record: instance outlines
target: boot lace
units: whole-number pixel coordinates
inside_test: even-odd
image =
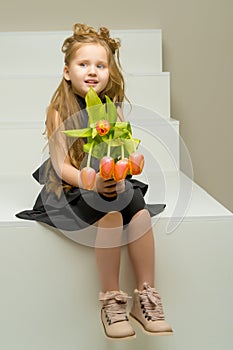
[[[157,321],[158,320],[163,320],[165,319],[162,305],[161,298],[158,292],[147,283],[144,283],[144,290],[140,291],[139,292],[141,307],[143,311],[144,315],[147,320]]]
[[[113,291],[111,292],[105,292],[107,293],[100,292],[99,296],[99,300],[103,302],[103,308],[105,312],[106,318],[109,325],[116,322],[124,321],[128,321],[128,318],[126,314],[127,299],[131,298],[125,293],[121,291]]]

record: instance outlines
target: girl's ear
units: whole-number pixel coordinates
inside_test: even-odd
[[[63,77],[68,81],[70,81],[69,69],[67,65],[65,65],[63,71]]]

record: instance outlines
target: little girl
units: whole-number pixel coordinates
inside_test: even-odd
[[[113,179],[105,180],[97,173],[94,190],[83,190],[80,174],[80,169],[85,166],[86,158],[83,148],[84,139],[73,140],[60,131],[66,129],[87,127],[88,116],[85,110],[85,97],[91,86],[104,103],[106,94],[116,104],[120,121],[123,121],[121,105],[125,97],[124,80],[120,69],[119,56],[120,41],[110,37],[108,29],[104,28],[95,31],[92,27],[78,23],[74,25],[74,34],[65,40],[62,47],[62,51],[65,55],[65,62],[62,81],[55,92],[47,111],[46,128],[49,144],[49,150],[50,156],[33,175],[44,186],[38,197],[32,210],[27,210],[17,214],[19,218],[39,221],[62,230],[71,231],[77,231],[85,229],[89,226],[96,228],[95,245],[96,260],[102,289],[99,295],[99,299],[102,305],[101,312],[101,318],[106,336],[110,338],[125,338],[134,337],[135,333],[129,321],[126,311],[128,295],[120,290],[119,281],[120,258],[122,237],[127,241],[129,255],[135,275],[136,284],[130,318],[141,326],[144,331],[152,335],[171,334],[173,330],[165,320],[160,296],[154,287],[154,239],[151,223],[151,217],[161,212],[165,206],[161,204],[147,205],[143,198],[147,190],[147,185],[129,177],[122,181],[117,182]],[[98,171],[98,164],[91,165]]]

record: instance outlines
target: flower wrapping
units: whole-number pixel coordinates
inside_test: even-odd
[[[94,186],[96,173],[90,170],[91,157],[94,157],[100,160],[100,174],[105,180],[113,178],[117,181],[123,180],[128,174],[137,175],[141,173],[144,165],[144,156],[136,151],[141,140],[133,137],[130,122],[126,121],[121,122],[117,120],[118,118],[117,107],[108,96],[105,96],[107,103],[103,103],[91,86],[85,97],[86,104],[86,108],[88,115],[88,128],[68,130],[63,131],[67,136],[76,138],[80,137],[88,139],[83,148],[88,155],[87,166],[81,170],[81,177],[84,189],[92,189]]]

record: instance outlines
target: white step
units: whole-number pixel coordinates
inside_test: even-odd
[[[183,221],[209,221],[213,223],[217,220],[233,220],[233,214],[229,211],[183,173],[179,171],[177,172],[174,171],[152,176],[151,173],[149,177],[143,176],[137,176],[136,178],[149,184],[149,190],[145,198],[148,203],[166,203],[166,207],[163,213],[159,216],[154,218],[153,221],[156,222],[163,218],[167,220],[168,227],[166,227],[166,233],[169,234]],[[11,226],[18,227],[34,227],[35,223],[31,221],[27,221],[19,219],[14,216],[19,211],[32,208],[34,201],[42,187],[31,176],[31,174],[23,174],[18,172],[16,167],[15,173],[0,175],[1,185],[1,195],[0,204],[1,208],[0,215],[0,226],[5,227]]]
[[[72,31],[57,31],[55,32],[4,32],[0,33],[1,60],[0,75],[9,72],[12,74],[61,74],[64,60],[61,51],[62,42],[69,36],[72,35]],[[127,73],[135,73],[162,72],[162,39],[161,30],[114,30],[112,33],[114,37],[118,37],[122,40],[121,57],[122,66]]]
[[[0,339],[0,349],[40,350],[45,347],[51,350],[78,349],[91,349],[94,342],[96,350],[100,350],[113,346],[104,336],[100,319],[98,296],[100,286],[95,265],[94,249],[75,243],[57,232],[35,222],[19,220],[13,217],[14,213],[32,205],[34,196],[39,189],[32,188],[33,181],[26,177],[14,175],[1,178],[0,184],[1,190],[0,253],[1,260],[0,269],[1,290],[0,307],[0,327],[2,331]],[[166,318],[172,325],[175,332],[172,337],[151,337],[143,334],[139,328],[135,327],[137,339],[123,343],[125,350],[141,350],[143,346],[149,349],[176,350],[197,349],[201,343],[205,349],[218,350],[223,343],[230,348],[232,341],[232,322],[231,317],[233,287],[232,272],[233,216],[199,187],[194,184],[188,215],[176,227],[171,234],[167,234],[167,227],[170,220],[170,201],[167,197],[168,210],[161,217],[155,220],[154,233],[156,240],[156,287],[161,293]],[[127,254],[127,250],[123,248],[121,271],[121,289],[132,295],[135,285],[133,274]],[[173,186],[173,192],[177,191],[176,174],[167,174],[169,187]],[[113,348],[122,349],[123,342],[115,343]],[[157,198],[156,188],[152,183],[153,199]],[[225,315],[216,325],[216,315]],[[173,195],[169,189],[169,195]],[[129,310],[131,304],[129,299]]]

